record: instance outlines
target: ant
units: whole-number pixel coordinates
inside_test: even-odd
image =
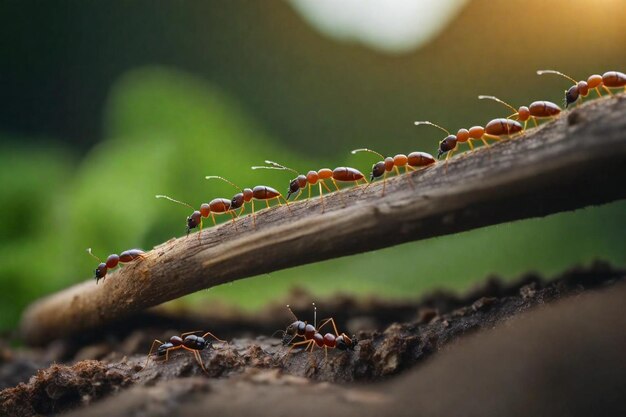
[[[435,163],[436,159],[430,154],[423,152],[413,152],[408,155],[400,154],[396,155],[393,157],[386,157],[375,151],[365,148],[362,148],[351,151],[352,155],[361,152],[368,152],[378,156],[383,160],[373,165],[370,180],[372,182],[377,178],[383,176],[383,185],[382,194],[384,197],[385,191],[386,177],[389,172],[395,170],[396,174],[400,175],[399,167],[404,167],[406,173],[410,171],[416,171],[416,167],[424,167]],[[409,177],[406,178],[413,189],[413,184]]]
[[[216,198],[207,203],[202,203],[199,210],[195,210],[192,206],[187,203],[177,200],[165,195],[155,195],[157,199],[163,198],[173,202],[190,208],[194,210],[190,216],[188,216],[186,221],[187,237],[190,232],[190,230],[200,226],[200,231],[202,231],[203,222],[201,218],[206,218],[210,215],[214,225],[216,225],[215,214],[222,214],[229,213],[232,217],[233,224],[235,224],[235,217],[237,217],[231,208],[231,201],[224,198]]]
[[[494,96],[479,95],[478,99],[489,99],[500,103],[513,110],[514,113],[508,117],[517,117],[518,121],[524,121],[524,128],[525,130],[529,119],[531,118],[537,128],[538,125],[537,118],[554,118],[561,112],[561,108],[557,105],[549,101],[534,101],[528,106],[520,106],[518,110],[517,110],[512,106],[504,101]]]
[[[594,74],[588,77],[587,81],[577,81],[571,77],[555,70],[538,70],[537,75],[552,74],[559,75],[573,82],[574,85],[565,91],[565,106],[566,108],[571,104],[575,103],[579,97],[586,97],[588,94],[590,89],[594,89],[599,96],[602,96],[599,89],[601,86],[609,95],[613,95],[609,88],[615,88],[624,87],[626,92],[626,74],[616,71],[605,72],[601,77],[599,74]]]
[[[349,167],[338,167],[333,170],[327,168],[323,168],[317,171],[310,170],[306,175],[300,174],[295,170],[269,160],[263,161],[272,166],[256,166],[251,169],[267,169],[286,170],[294,173],[298,176],[290,181],[287,199],[293,194],[297,193],[294,202],[301,194],[305,186],[308,186],[308,198],[311,198],[311,189],[313,185],[318,184],[320,192],[320,198],[322,206],[322,213],[325,209],[323,197],[322,184],[328,192],[332,192],[324,180],[330,180],[338,192],[340,189],[337,182],[353,182],[358,186],[361,180],[367,184],[368,182],[364,175],[357,169]]]
[[[100,258],[93,254],[91,248],[87,249],[88,254],[100,262],[95,271],[96,285],[100,279],[104,279],[109,269],[116,267],[120,263],[128,263],[133,261],[139,258],[145,258],[145,252],[140,249],[133,249],[127,250],[118,255],[114,254],[109,255],[106,262],[102,262]]]
[[[325,351],[325,357],[327,358],[329,348],[331,349],[336,348],[343,351],[349,350],[353,351],[358,344],[358,340],[355,335],[351,337],[344,333],[339,333],[335,322],[333,318],[329,318],[322,321],[322,323],[318,328],[316,323],[317,311],[315,303],[312,303],[314,310],[314,324],[312,325],[298,319],[287,304],[287,308],[295,320],[294,322],[289,325],[283,333],[283,338],[282,342],[285,347],[290,344],[298,337],[305,339],[292,344],[287,354],[289,354],[295,347],[299,346],[306,345],[305,352],[310,348],[312,353],[316,346],[320,348],[324,347]],[[333,324],[334,334],[328,333],[321,335],[320,330],[329,323]]]
[[[485,127],[479,126],[474,126],[469,129],[459,129],[456,135],[452,135],[449,131],[440,126],[428,121],[417,121],[413,123],[416,125],[431,125],[445,132],[448,136],[439,143],[438,158],[447,152],[446,161],[450,158],[452,154],[457,148],[457,143],[467,143],[471,150],[475,150],[471,140],[481,140],[485,146],[490,146],[485,138],[496,140],[501,140],[500,136],[511,135],[519,132],[523,130],[523,126],[518,122],[510,119],[502,118],[496,118],[487,123]]]
[[[241,191],[234,196],[230,202],[230,206],[232,210],[242,208],[241,212],[243,212],[245,203],[251,202],[253,223],[256,228],[256,218],[254,206],[254,200],[265,200],[267,208],[270,208],[270,200],[276,199],[279,205],[282,205],[280,199],[282,198],[290,212],[289,204],[282,194],[272,187],[260,185],[252,188],[253,189],[247,188],[243,189],[232,182],[220,176],[206,176],[205,179],[219,179],[228,183]]]
[[[155,353],[156,358],[166,357],[162,362],[168,362],[170,350],[171,351],[182,349],[193,353],[196,360],[204,372],[208,374],[208,373],[203,363],[199,352],[208,348],[213,348],[212,344],[206,340],[207,336],[210,336],[219,342],[227,343],[227,342],[218,338],[210,332],[206,332],[201,336],[196,335],[204,331],[194,331],[181,334],[180,336],[171,336],[168,342],[163,342],[157,339],[154,340],[152,344],[143,369],[147,367],[151,356],[156,344],[159,344]]]

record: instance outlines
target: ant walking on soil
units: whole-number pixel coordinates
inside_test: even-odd
[[[524,129],[525,131],[529,119],[532,119],[535,126],[538,126],[537,118],[554,118],[561,113],[561,108],[557,105],[549,101],[534,101],[528,106],[521,106],[517,110],[512,106],[506,102],[494,96],[479,95],[478,99],[489,99],[498,102],[511,109],[514,113],[506,118],[517,117],[518,121],[524,122]]]
[[[114,254],[109,255],[106,262],[102,262],[100,258],[93,254],[91,248],[87,249],[88,254],[100,262],[95,271],[96,285],[100,279],[104,279],[109,269],[115,268],[118,264],[123,263],[128,263],[133,261],[139,258],[143,258],[145,254],[144,250],[138,249],[133,249],[127,250],[118,255]]]
[[[566,108],[571,104],[575,103],[579,97],[586,97],[588,94],[590,89],[594,89],[599,96],[602,96],[598,87],[602,87],[609,95],[613,94],[609,88],[615,88],[624,87],[626,92],[626,74],[616,71],[605,72],[602,76],[595,74],[588,77],[587,81],[577,81],[571,77],[565,74],[555,70],[538,70],[537,75],[552,74],[558,75],[569,80],[575,84],[565,91],[565,104]]]
[[[413,152],[408,155],[400,154],[396,155],[393,157],[386,157],[375,151],[366,148],[362,148],[351,151],[352,155],[361,152],[368,152],[378,156],[383,160],[372,165],[372,170],[370,180],[372,182],[377,178],[383,177],[382,197],[385,193],[386,177],[394,169],[397,175],[401,175],[398,167],[404,167],[406,173],[410,171],[415,171],[419,168],[425,167],[435,163],[436,159],[430,154],[423,152]],[[407,176],[408,183],[413,189],[413,184],[409,177]]]
[[[332,349],[336,348],[343,351],[350,350],[354,350],[358,343],[358,339],[354,335],[351,337],[344,333],[339,333],[334,318],[324,319],[318,328],[316,320],[317,310],[314,302],[313,304],[314,310],[314,324],[312,325],[298,319],[287,304],[287,308],[295,320],[294,322],[289,325],[283,333],[283,337],[282,342],[284,346],[292,344],[287,354],[288,356],[294,348],[298,346],[306,346],[304,350],[305,352],[310,349],[311,354],[315,347],[324,348],[325,352],[325,358],[327,358],[329,348]],[[329,323],[333,326],[334,333],[321,334],[321,329]],[[303,338],[304,340],[292,343],[296,338]]]
[[[222,214],[229,213],[232,217],[232,221],[235,226],[235,218],[239,215],[235,215],[234,210],[231,209],[231,201],[224,198],[216,198],[207,203],[202,203],[199,210],[195,210],[192,206],[187,203],[177,200],[165,195],[156,195],[156,199],[166,199],[172,202],[188,207],[193,210],[194,210],[191,215],[187,217],[186,223],[187,235],[188,236],[191,230],[199,226],[201,232],[203,224],[202,218],[206,218],[210,215],[214,225],[216,225],[215,214]],[[200,234],[198,234],[198,238],[200,238]]]
[[[256,218],[254,206],[254,200],[265,200],[267,208],[270,208],[270,200],[276,199],[279,205],[282,205],[280,199],[282,199],[290,212],[289,204],[282,194],[272,187],[261,185],[253,187],[252,189],[248,188],[243,189],[232,182],[220,176],[206,176],[205,179],[218,179],[227,183],[240,190],[240,192],[233,197],[230,203],[231,210],[242,208],[242,213],[244,208],[245,203],[251,203],[251,206],[253,222],[254,227],[256,227]]]
[[[287,199],[293,194],[297,193],[294,202],[301,194],[305,186],[308,186],[308,197],[310,200],[311,194],[311,187],[316,184],[319,184],[320,197],[323,213],[325,209],[322,186],[324,186],[328,192],[332,192],[324,180],[330,180],[338,192],[340,189],[337,182],[354,182],[357,187],[360,180],[367,184],[368,182],[364,175],[357,169],[349,167],[338,167],[333,170],[327,168],[323,168],[317,171],[309,171],[306,175],[300,174],[295,170],[269,160],[263,161],[271,166],[256,166],[251,169],[267,169],[286,170],[294,173],[298,176],[290,181]],[[340,196],[343,202],[343,197]]]
[[[206,332],[201,336],[196,335],[203,332],[202,330],[183,333],[179,336],[171,336],[168,342],[163,342],[157,339],[153,341],[151,348],[147,356],[146,363],[142,369],[146,368],[156,345],[158,344],[155,354],[156,358],[164,358],[163,362],[167,362],[171,351],[182,349],[191,352],[204,372],[208,374],[200,355],[200,351],[213,347],[211,343],[205,339],[210,336],[219,342],[226,343],[227,342],[218,338],[210,332]]]

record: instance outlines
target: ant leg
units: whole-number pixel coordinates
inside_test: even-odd
[[[337,184],[337,183],[334,178],[330,177],[332,178],[330,178],[336,189],[336,191],[340,191],[340,189]],[[342,202],[344,208],[346,205],[342,195],[340,193],[339,196]]]
[[[411,188],[414,190],[415,188],[413,183],[409,176],[405,176]],[[402,175],[401,174],[398,167],[396,166],[394,166],[395,171],[398,176]],[[405,165],[405,167],[407,166],[409,165]],[[407,171],[408,173],[408,170]]]
[[[203,338],[207,338],[205,337],[210,336],[216,340],[220,342],[228,343],[227,341],[220,339],[210,332],[206,332],[202,337]]]
[[[254,199],[251,200],[252,213],[251,213],[253,220],[253,225],[255,229],[256,227],[256,217],[254,207]]]
[[[198,350],[188,348],[182,345],[179,347],[183,348],[183,349],[193,353],[196,360],[201,367],[203,371],[207,374],[208,374],[208,372],[204,366]]]
[[[598,87],[595,87],[594,89],[596,92],[598,96],[598,97],[602,97],[602,95]]]
[[[235,228],[236,229],[237,229],[236,218],[235,213],[231,210],[228,211],[228,212],[231,216],[232,223]]]
[[[323,180],[318,183],[319,187],[320,197],[320,199],[322,207],[322,213],[324,213],[325,209],[325,205],[323,196],[322,183]]]
[[[538,126],[537,118],[533,116],[532,119],[534,123],[535,127],[539,127]],[[526,125],[525,123],[524,130],[526,130]]]
[[[149,362],[150,357],[154,349],[155,344],[157,344],[157,343],[161,345],[164,343],[157,339],[155,339],[152,344],[148,354],[147,357],[146,362],[142,370],[146,368]]]
[[[301,346],[306,344],[307,346],[304,351],[308,350],[308,349],[313,342],[314,344],[314,340],[310,339],[308,340],[301,341],[293,344],[291,346],[284,358],[286,358],[292,351],[296,346]]]
[[[289,202],[281,195],[276,197],[279,204],[280,206],[280,198],[282,198],[287,208],[290,212],[291,213],[292,211],[290,207]]]
[[[195,350],[194,349],[194,354],[197,361],[201,367],[205,374],[209,374],[204,365],[200,354],[199,351]]]
[[[602,85],[603,88],[611,97],[613,94],[609,88],[608,88],[604,85]]]
[[[318,327],[318,333],[321,328],[329,323],[331,323],[335,332],[336,336],[339,336],[338,330],[335,322],[333,318],[330,318],[323,320],[322,324]]]
[[[383,175],[383,185],[382,190],[381,197],[385,195],[386,181],[387,173],[386,169]],[[368,187],[366,186],[364,190],[363,191]]]
[[[214,213],[212,211],[211,213],[211,218],[214,224],[215,227],[217,225]]]
[[[270,207],[269,200],[267,199],[265,200],[266,204],[266,208],[269,209]],[[280,205],[280,202],[279,203]]]
[[[192,331],[183,333],[179,336],[184,339],[186,335],[199,334],[201,333],[205,330],[195,330],[197,331]]]

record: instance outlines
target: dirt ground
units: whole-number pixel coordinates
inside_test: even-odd
[[[195,415],[204,411],[225,415],[358,415],[462,415],[466,416],[539,415],[626,415],[626,272],[599,262],[587,268],[575,268],[547,281],[531,273],[508,285],[493,277],[465,295],[438,291],[414,302],[384,302],[376,299],[358,300],[345,296],[316,301],[321,319],[333,315],[340,330],[359,338],[355,351],[317,350],[312,354],[288,350],[273,333],[294,321],[281,303],[252,316],[227,310],[171,315],[150,311],[73,340],[58,340],[41,349],[11,349],[4,343],[0,351],[0,416],[50,415],[60,413],[73,416]],[[201,353],[206,375],[189,352],[174,351],[167,362],[146,361],[146,354],[154,338],[165,340],[172,335],[195,329],[208,329],[229,343],[216,343]],[[312,321],[311,297],[303,291],[294,291],[288,299],[300,319]]]

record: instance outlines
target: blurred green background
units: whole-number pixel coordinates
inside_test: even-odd
[[[91,277],[95,263],[84,251],[89,246],[102,257],[133,247],[148,248],[183,233],[187,209],[153,198],[161,192],[196,205],[215,197],[235,194],[229,185],[204,181],[205,174],[223,175],[242,185],[265,183],[284,190],[290,177],[284,173],[248,169],[268,158],[304,170],[348,164],[366,171],[374,161],[367,155],[350,155],[349,150],[366,146],[388,154],[423,150],[434,153],[441,133],[433,129],[413,127],[413,120],[429,119],[455,130],[508,114],[496,104],[476,101],[477,94],[494,94],[518,106],[541,98],[561,103],[566,80],[535,75],[536,69],[555,68],[582,79],[593,73],[625,69],[626,2],[617,0],[494,1],[484,0],[424,2],[416,16],[401,10],[402,20],[370,8],[383,26],[370,25],[358,2],[346,1],[341,10],[355,26],[371,30],[368,35],[336,33],[325,26],[339,10],[317,10],[309,0],[289,2],[201,1],[73,2],[49,3],[8,1],[2,3],[0,78],[2,82],[0,133],[0,330],[14,329],[23,308],[34,299]],[[463,289],[493,273],[509,279],[529,270],[550,274],[599,258],[626,266],[626,203],[618,203],[482,229],[282,271],[221,286],[177,301],[192,306],[221,302],[252,309],[285,295],[292,285],[304,286],[319,295],[343,292],[413,298],[434,287]],[[411,29],[420,28],[424,19],[434,26],[389,40],[382,33],[407,22]],[[395,7],[404,3],[391,1],[377,7]],[[443,13],[435,4],[445,4]]]

